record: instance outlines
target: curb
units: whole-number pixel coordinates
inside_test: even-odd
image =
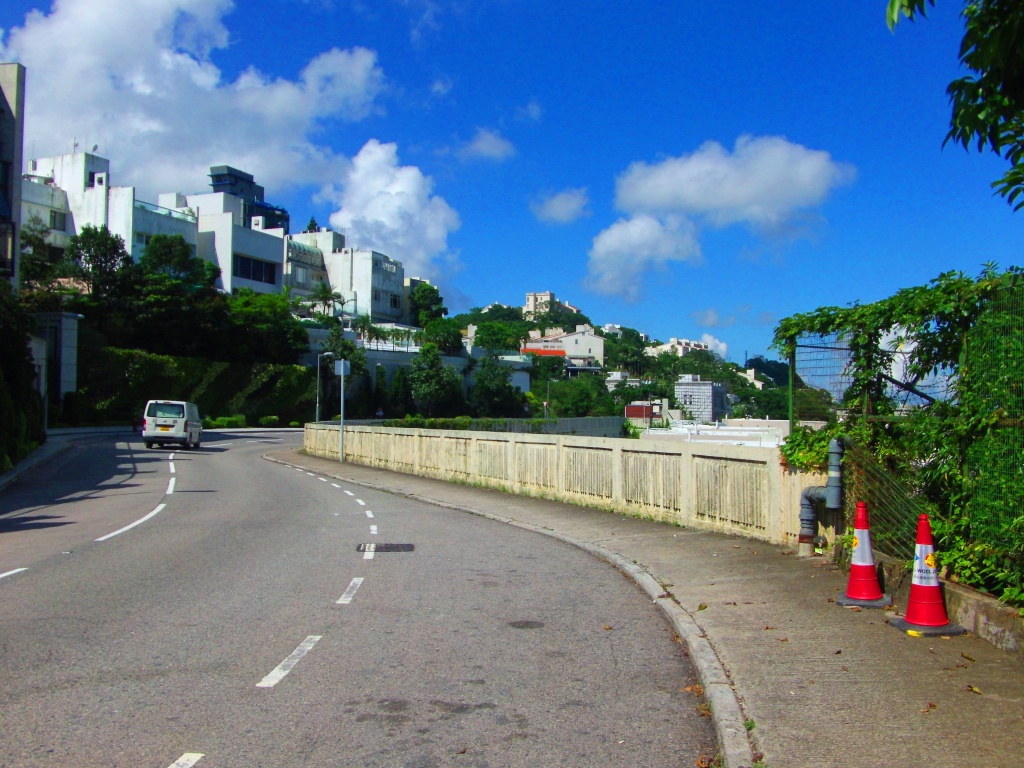
[[[431,498],[317,470],[321,474],[359,486],[470,514],[545,535],[581,549],[596,557],[609,563],[632,579],[662,610],[685,646],[711,708],[713,721],[718,739],[723,768],[750,768],[754,762],[753,752],[745,725],[745,720],[738,699],[721,662],[708,639],[695,619],[671,597],[664,597],[665,591],[653,575],[640,566],[611,550],[538,525]],[[264,453],[263,459],[286,466],[297,466]]]
[[[4,490],[10,485],[18,480],[24,475],[49,460],[65,452],[71,448],[71,443],[65,440],[51,439],[38,448],[7,472],[0,475],[0,491]]]

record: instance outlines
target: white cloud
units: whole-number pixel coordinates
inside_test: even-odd
[[[636,220],[645,220],[647,229],[654,230],[653,221],[665,228],[686,229],[692,242],[692,252],[699,253],[699,225],[724,226],[745,223],[763,235],[796,237],[803,235],[815,212],[837,187],[852,182],[857,173],[851,165],[834,161],[828,152],[810,149],[781,137],[740,136],[731,153],[717,142],[706,142],[693,153],[665,159],[657,163],[634,162],[616,179],[616,207]],[[631,258],[636,267],[627,271],[596,248],[591,251],[588,282],[602,293],[616,294],[635,300],[642,293],[643,264],[651,259],[638,255]],[[621,219],[594,238],[595,245],[624,224]]]
[[[520,120],[538,122],[543,118],[543,109],[539,103],[535,99],[517,110],[517,116]]]
[[[497,132],[482,128],[478,128],[476,134],[473,139],[459,150],[460,157],[467,159],[479,158],[491,160],[502,161],[516,154],[515,146]]]
[[[743,222],[769,231],[781,227],[801,212],[820,206],[835,188],[852,181],[857,173],[851,165],[834,161],[828,152],[812,150],[779,137],[742,136],[737,140],[732,153],[716,142],[707,142],[692,154],[669,158],[653,165],[642,162],[633,163],[617,179],[617,207],[628,212],[667,212],[702,217],[717,226]]]
[[[691,318],[699,325],[705,327],[726,327],[734,325],[736,321],[735,315],[723,316],[716,308],[708,308],[708,309],[691,312]]]
[[[34,10],[0,40],[0,60],[19,61],[28,67],[26,145],[38,157],[70,152],[75,138],[86,148],[99,144],[99,153],[111,159],[114,184],[136,185],[145,200],[165,191],[192,191],[204,184],[210,165],[228,163],[252,173],[268,190],[330,183],[344,173],[349,160],[312,139],[326,119],[357,121],[379,110],[377,99],[385,86],[375,52],[362,48],[326,50],[309,61],[295,80],[266,76],[253,65],[233,80],[225,79],[209,54],[230,44],[226,18],[235,6],[231,0],[60,0],[48,14]]]
[[[557,193],[546,193],[532,202],[530,206],[531,210],[538,219],[546,223],[565,224],[571,223],[582,217],[590,214],[588,209],[589,199],[586,188],[567,189]]]
[[[451,91],[453,87],[453,83],[451,79],[447,77],[440,77],[433,82],[430,89],[433,96],[440,98],[448,95]]]
[[[585,283],[590,290],[603,295],[621,295],[631,302],[639,299],[641,294],[641,280],[645,273],[670,261],[699,261],[702,255],[692,223],[681,217],[658,218],[642,214],[626,219],[620,219],[595,237],[589,255],[588,272]]]
[[[446,262],[444,272],[457,268],[457,260],[447,250],[447,235],[460,227],[459,216],[442,197],[433,194],[433,181],[415,166],[400,166],[395,144],[369,140],[354,158],[340,186],[326,189],[323,194],[340,206],[330,217],[331,226],[345,230],[347,244],[352,247],[375,249],[402,262],[408,276],[436,277],[435,259],[439,257]]]
[[[701,341],[708,345],[710,351],[714,352],[722,358],[727,360],[728,350],[728,344],[722,341],[710,334],[705,333],[701,337]]]

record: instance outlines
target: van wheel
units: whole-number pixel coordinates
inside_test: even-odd
[[[154,447],[154,443],[150,441],[145,441],[145,446],[147,449],[151,449]]]

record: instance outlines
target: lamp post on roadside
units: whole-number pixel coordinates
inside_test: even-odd
[[[321,358],[326,357],[333,357],[335,353],[327,351],[317,355],[316,380],[316,398],[315,421],[320,422],[320,372]]]

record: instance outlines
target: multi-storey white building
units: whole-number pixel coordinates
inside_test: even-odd
[[[406,316],[404,297],[404,270],[402,263],[376,251],[344,247],[324,256],[331,287],[343,297],[345,315],[369,315],[374,323],[402,323]]]
[[[180,235],[192,246],[196,245],[196,218],[191,213],[158,206],[137,199],[135,187],[110,186],[110,161],[86,151],[52,157],[31,159],[22,183],[23,195],[55,233],[52,244],[58,247],[61,240],[80,233],[85,227],[106,228],[123,239],[126,250],[137,260],[154,234]],[[64,195],[46,191],[40,187],[49,187],[61,190]],[[68,208],[62,212],[59,206],[65,200]]]
[[[693,374],[681,374],[675,385],[675,397],[680,407],[699,423],[713,423],[726,416],[728,407],[726,395],[726,389],[723,384],[701,380],[700,376]]]
[[[693,341],[686,339],[679,339],[672,337],[668,343],[652,346],[645,349],[646,354],[655,357],[662,353],[668,353],[683,356],[692,351],[701,350],[707,351],[710,346],[706,343]]]
[[[526,303],[523,308],[523,313],[524,319],[533,320],[537,314],[543,314],[550,311],[555,305],[559,305],[573,312],[580,312],[579,308],[572,305],[565,301],[559,301],[553,292],[547,291],[547,292],[526,293]]]

